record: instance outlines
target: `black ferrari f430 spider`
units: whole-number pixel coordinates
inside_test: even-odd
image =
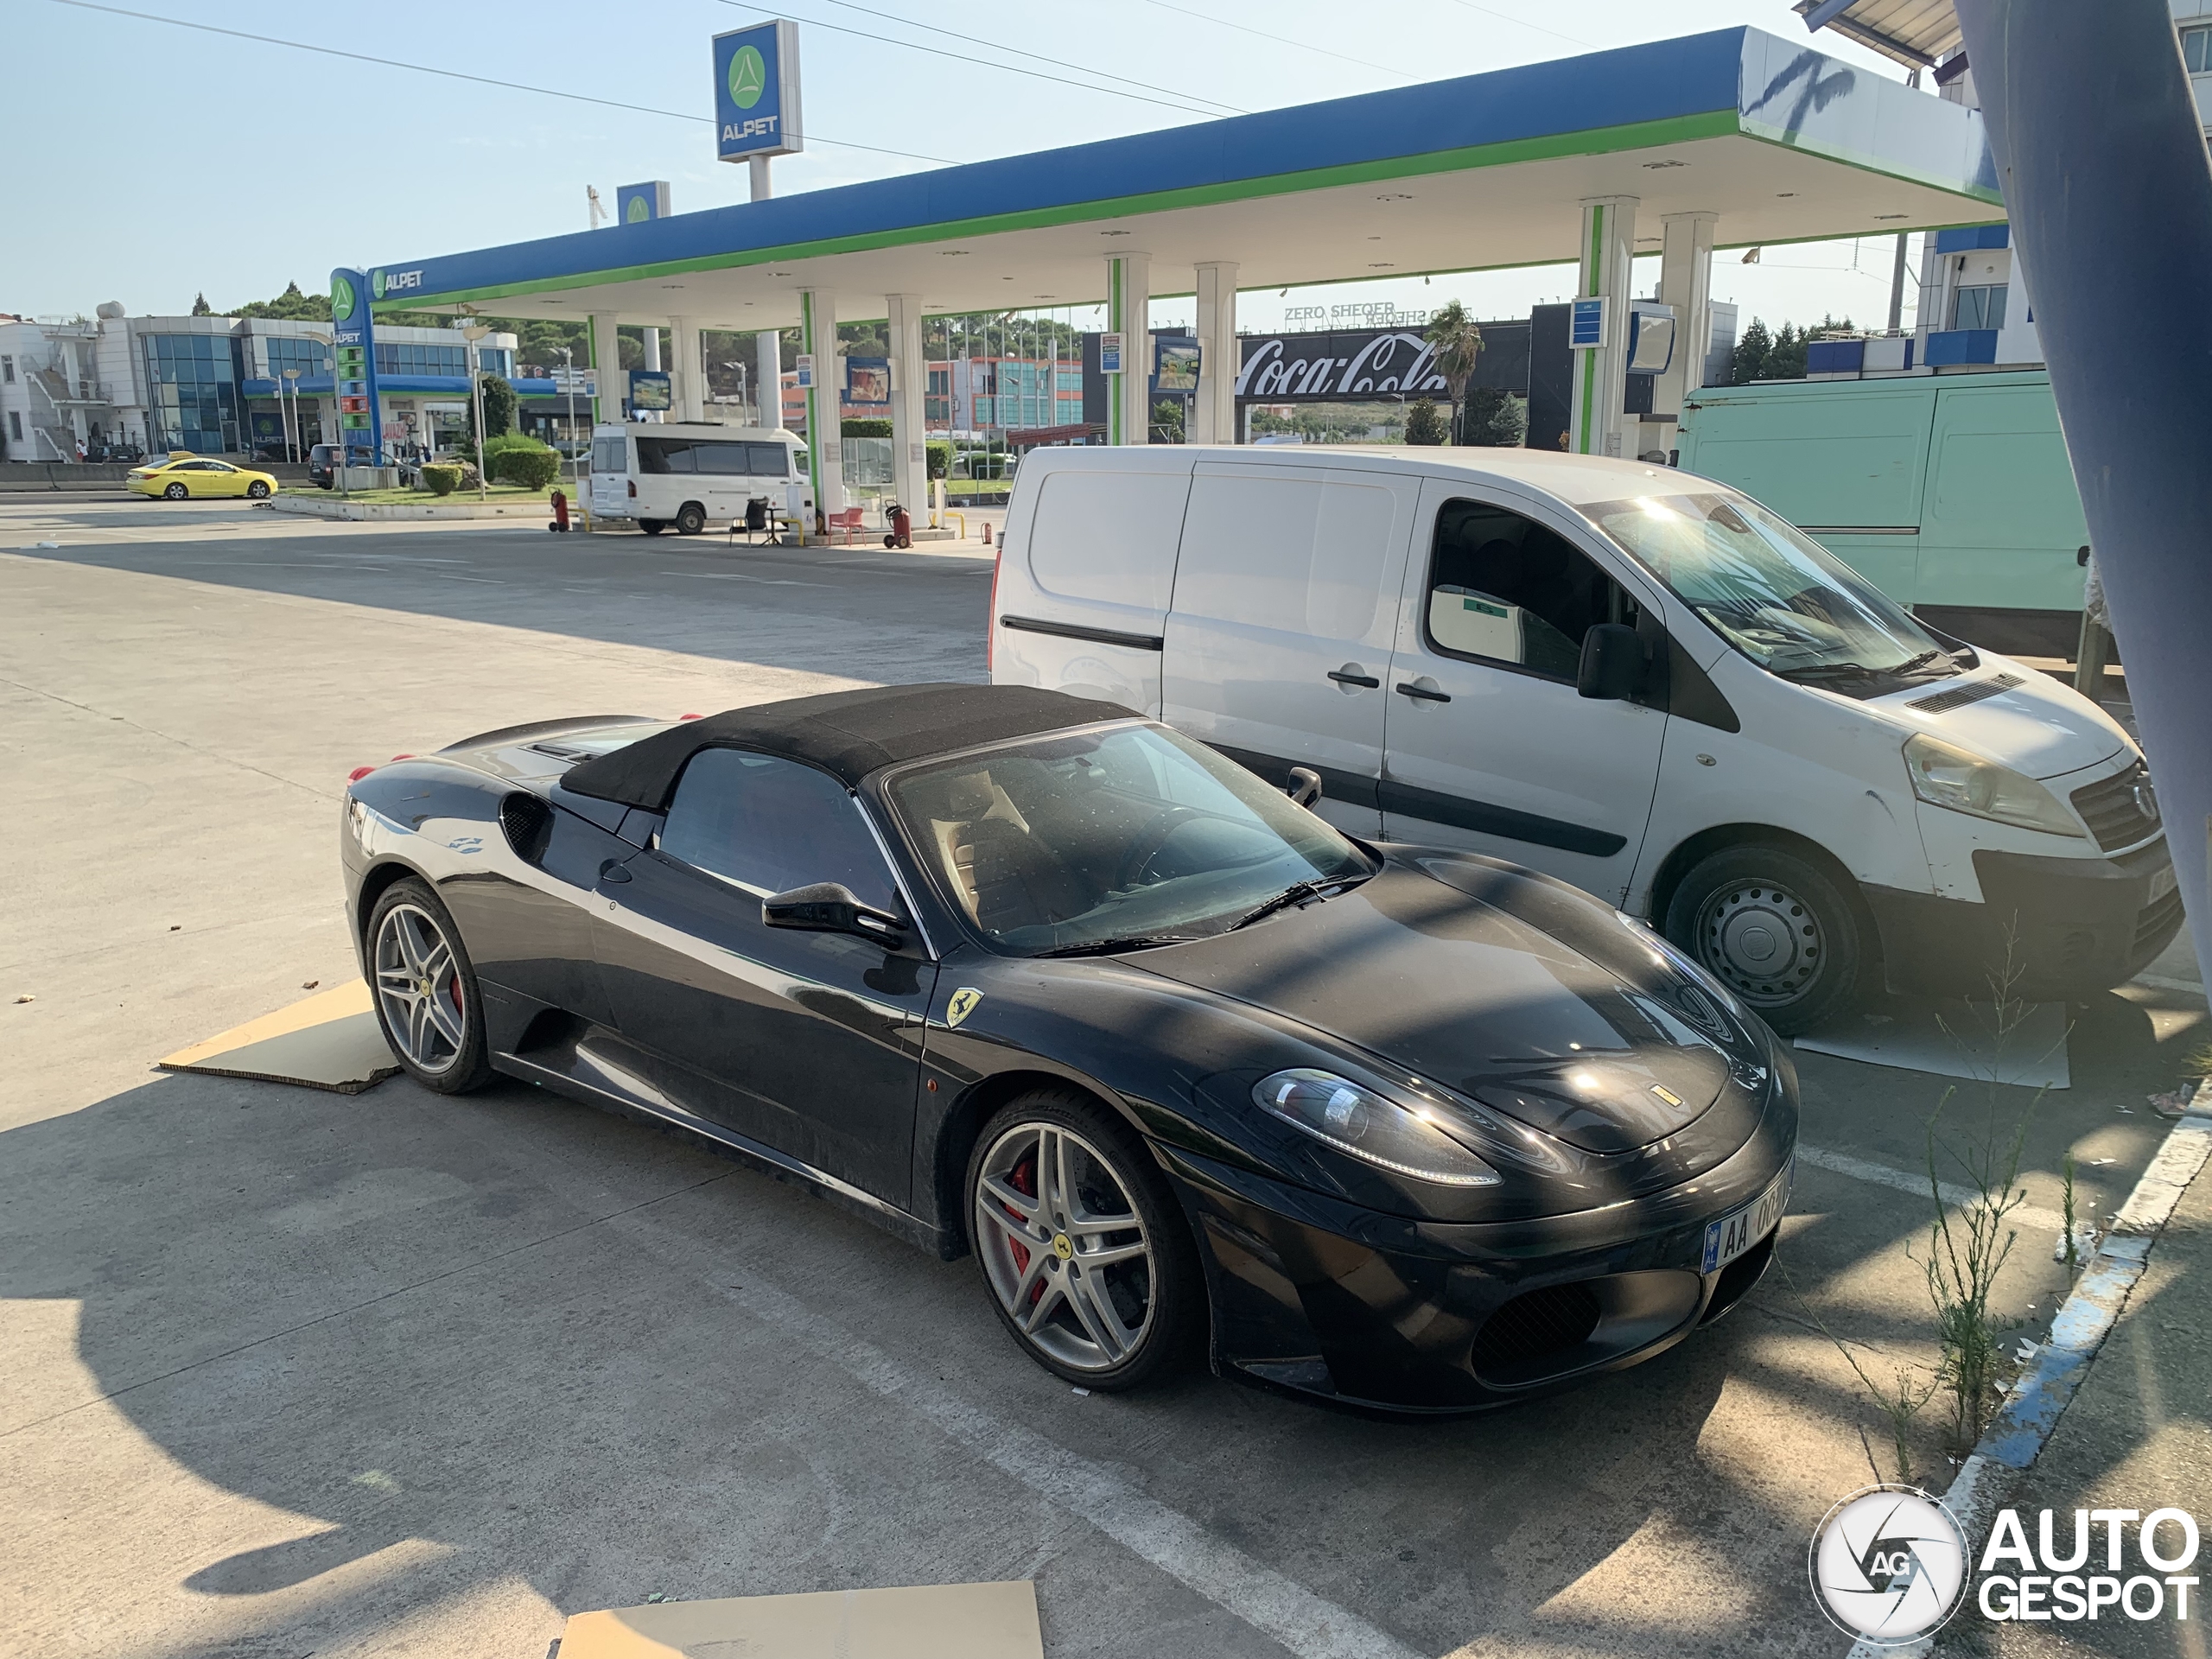
[[[341,855],[362,963],[393,1051],[421,1084],[460,1094],[501,1073],[683,1130],[951,1258],[971,1252],[1005,1329],[1042,1366],[1091,1389],[1133,1388],[1200,1350],[1223,1374],[1352,1406],[1413,1413],[1494,1407],[1657,1354],[1732,1306],[1764,1272],[1790,1187],[1797,1100],[1787,1052],[1717,983],[1648,928],[1561,882],[1469,854],[1358,842],[1206,747],[1116,706],[1031,688],[938,684],[833,693],[677,721],[599,716],[510,728],[355,775],[344,804]]]

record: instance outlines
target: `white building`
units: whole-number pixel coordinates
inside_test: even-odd
[[[0,317],[0,453],[12,461],[74,461],[81,442],[88,449],[118,442],[157,454],[177,448],[210,454],[279,454],[294,443],[304,448],[338,430],[327,323],[219,316],[126,317],[120,304],[107,302],[90,319]],[[468,346],[454,330],[386,326],[377,329],[378,373],[386,445],[435,449],[467,430]],[[479,346],[478,367],[512,378],[516,338],[494,333]],[[550,394],[550,383],[524,383],[518,391]]]

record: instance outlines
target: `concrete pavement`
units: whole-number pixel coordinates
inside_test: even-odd
[[[1777,1274],[1732,1319],[1652,1363],[1530,1408],[1471,1421],[1396,1426],[1334,1416],[1198,1376],[1134,1399],[1076,1396],[1007,1345],[966,1263],[938,1264],[842,1214],[647,1130],[512,1084],[451,1102],[396,1080],[356,1099],[146,1070],[154,1057],[353,973],[340,912],[333,837],[348,768],[550,712],[683,713],[880,679],[980,678],[988,563],[858,550],[732,551],[704,538],[547,536],[542,530],[305,524],[219,504],[0,505],[0,550],[58,538],[58,551],[0,554],[0,674],[15,852],[0,874],[0,1635],[37,1655],[542,1654],[567,1612],[645,1599],[1034,1576],[1052,1655],[1840,1654],[1803,1586],[1805,1539],[1829,1503],[1866,1480],[1881,1420],[1809,1314],[1878,1361],[1933,1355],[1917,1249],[1926,1200],[1822,1167],[1803,1169]],[[2063,1152],[2082,1161],[2085,1202],[2117,1203],[2159,1138],[2144,1103],[2206,1034],[2190,963],[2082,1011],[2069,1090],[2043,1101],[2028,1136],[2031,1202],[2055,1209]],[[1806,1054],[1806,1140],[1864,1162],[1916,1172],[1935,1080]],[[2026,1239],[2000,1288],[2001,1311],[2031,1332],[2063,1286],[2045,1239]]]

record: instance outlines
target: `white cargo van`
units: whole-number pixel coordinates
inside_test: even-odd
[[[795,459],[804,442],[787,430],[689,423],[653,424],[626,423],[594,426],[591,457],[590,506],[597,518],[630,518],[648,534],[658,534],[672,524],[683,534],[699,534],[710,524],[743,521],[749,500],[764,500],[772,514],[785,510],[787,485],[801,475]]]
[[[2171,940],[2182,920],[2175,877],[2140,751],[2100,709],[2041,673],[1925,629],[1862,577],[1748,496],[1661,466],[1509,449],[1147,448],[1039,449],[1028,459],[1009,505],[991,607],[991,677],[1102,696],[1166,721],[1280,783],[1296,765],[1320,773],[1325,817],[1359,836],[1473,850],[1546,871],[1651,920],[1783,1032],[1808,1029],[1874,982],[1980,996],[2012,953],[2018,996],[2077,997],[2127,980]]]

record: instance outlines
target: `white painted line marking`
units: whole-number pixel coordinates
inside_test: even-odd
[[[1082,1518],[1152,1565],[1272,1638],[1301,1659],[1417,1659],[1415,1649],[1208,1532],[1200,1523],[1133,1488],[1109,1466],[1083,1458],[1029,1429],[992,1414],[919,1373],[913,1364],[844,1332],[800,1300],[749,1275],[741,1286],[709,1281],[723,1297],[798,1345],[842,1368],[866,1389],[912,1411],[1000,1471]],[[609,1222],[626,1233],[648,1232],[688,1253],[690,1242],[641,1212]]]
[[[2145,973],[2138,975],[2128,983],[2203,998],[2207,996],[2206,987],[2201,982],[2174,977]],[[2116,988],[2126,989],[2126,985]]]
[[[1925,1173],[1911,1173],[1801,1142],[1796,1149],[1798,1159],[1827,1171],[1927,1198],[1930,1191]],[[2063,1230],[2063,1218],[2057,1213],[2024,1204],[2010,1211],[2007,1220],[2056,1234]],[[1938,1187],[1946,1204],[1962,1209],[1977,1201],[1979,1195],[1970,1188],[1947,1182]]]

